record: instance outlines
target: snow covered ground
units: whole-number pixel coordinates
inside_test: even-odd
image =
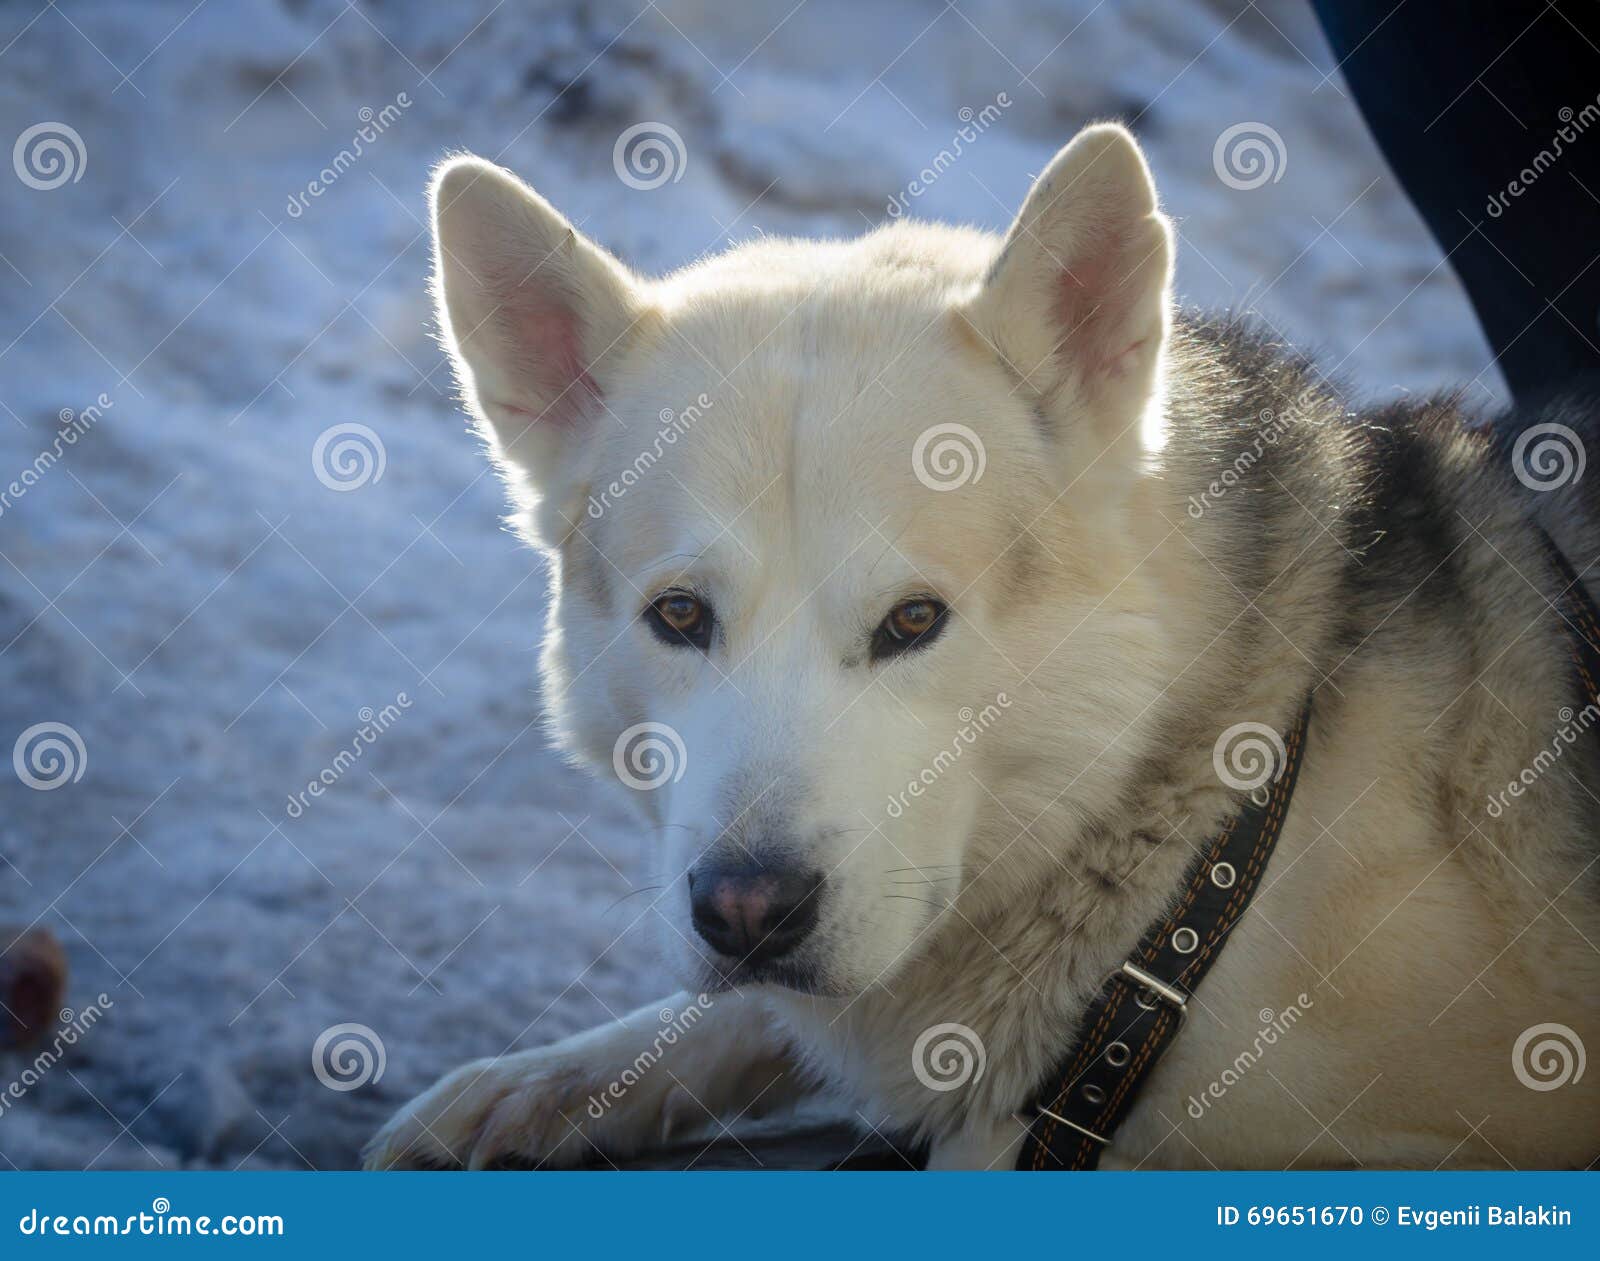
[[[754,232],[852,234],[884,219],[897,196],[917,215],[1002,227],[1049,154],[1092,117],[1134,119],[1181,232],[1180,292],[1194,304],[1252,309],[1370,397],[1476,379],[1485,406],[1501,388],[1458,286],[1377,156],[1301,0],[959,0],[660,0],[429,3],[424,0],[176,0],[140,4],[29,0],[0,11],[0,138],[8,147],[41,122],[71,128],[56,169],[36,132],[0,183],[0,488],[54,452],[23,492],[0,500],[0,924],[50,926],[70,953],[74,1010],[108,996],[105,1016],[0,1114],[0,1159],[14,1166],[345,1166],[392,1107],[461,1060],[554,1039],[659,995],[642,935],[651,863],[616,805],[545,750],[532,674],[544,599],[540,564],[500,528],[501,495],[452,403],[425,304],[424,177],[441,153],[468,147],[519,170],[590,233],[642,269],[667,269]],[[346,1022],[372,1029],[386,1052],[382,1076],[350,1091],[327,1089],[312,1068],[318,1035]],[[45,722],[70,726],[77,779],[35,790],[3,760],[23,732]],[[613,142],[640,122],[667,123],[683,140],[665,184],[613,168]],[[313,458],[320,434],[351,423],[376,434],[383,465],[345,465],[359,487],[333,490]],[[1218,136],[1240,123],[1267,126],[1266,175],[1213,164]],[[958,142],[964,152],[930,181],[918,173]],[[324,176],[365,127],[359,157]],[[291,800],[335,766],[327,793]],[[0,1057],[0,1089],[28,1063]]]

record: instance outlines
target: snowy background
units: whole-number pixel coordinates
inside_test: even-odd
[[[107,400],[82,437],[0,512],[0,927],[48,926],[70,954],[74,1009],[105,990],[115,1005],[0,1121],[0,1160],[15,1167],[346,1166],[392,1108],[461,1060],[552,1040],[660,995],[641,936],[650,896],[625,898],[651,867],[618,807],[544,748],[533,676],[544,594],[540,563],[500,528],[500,494],[458,412],[428,323],[423,183],[442,153],[468,147],[518,170],[591,234],[644,271],[670,268],[753,233],[855,234],[870,226],[975,113],[1004,96],[1011,104],[911,206],[912,214],[1002,228],[1046,158],[1086,120],[1116,115],[1134,123],[1181,230],[1179,289],[1189,303],[1252,310],[1370,398],[1474,380],[1469,399],[1487,407],[1502,390],[1458,286],[1380,160],[1302,0],[1011,0],[681,0],[604,2],[251,0],[24,3],[0,10],[0,140],[8,147],[39,123],[66,124],[82,141],[61,169],[0,169],[0,489],[52,448],[63,418]],[[311,1066],[318,1034],[343,1022],[370,1026],[385,1046],[384,1075],[354,1091],[326,1089]],[[82,740],[81,777],[35,790],[6,761],[21,733],[41,723],[67,724]],[[666,123],[684,143],[668,183],[640,189],[618,177],[613,142],[638,122]],[[319,434],[348,423],[370,427],[384,456],[358,489],[330,490],[313,461]],[[1264,124],[1282,138],[1267,183],[1218,175],[1213,145],[1238,123]],[[386,704],[400,714],[327,793],[293,818],[289,803]],[[306,190],[386,105],[389,122],[320,196]],[[26,1064],[0,1056],[0,1086]]]

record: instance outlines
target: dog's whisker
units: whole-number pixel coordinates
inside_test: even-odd
[[[662,889],[664,885],[649,885],[636,888],[622,895],[606,907],[602,914],[608,914],[629,899],[643,893],[656,892]]]
[[[938,911],[943,911],[949,908],[950,902],[937,903],[928,900],[905,895],[884,894],[885,900],[909,900],[932,908]]]

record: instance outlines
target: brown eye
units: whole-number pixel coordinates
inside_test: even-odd
[[[695,629],[703,614],[703,606],[695,597],[682,593],[673,593],[658,599],[654,606],[658,614],[669,627],[683,633],[690,633]]]
[[[875,661],[916,647],[923,647],[931,643],[941,633],[946,620],[947,606],[931,597],[916,597],[902,602],[893,607],[874,632],[871,655]]]
[[[900,637],[915,638],[930,629],[937,619],[941,608],[931,601],[915,600],[900,605],[890,612],[888,621],[891,632]]]
[[[702,600],[691,593],[679,590],[671,590],[660,595],[650,604],[645,618],[657,636],[665,642],[680,646],[684,645],[705,649],[709,644],[713,620],[711,610]]]

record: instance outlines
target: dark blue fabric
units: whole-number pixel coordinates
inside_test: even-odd
[[[1592,0],[1563,0],[1551,7],[1531,0],[1312,0],[1342,73],[1386,159],[1460,277],[1515,397],[1521,403],[1600,372],[1600,6]]]

